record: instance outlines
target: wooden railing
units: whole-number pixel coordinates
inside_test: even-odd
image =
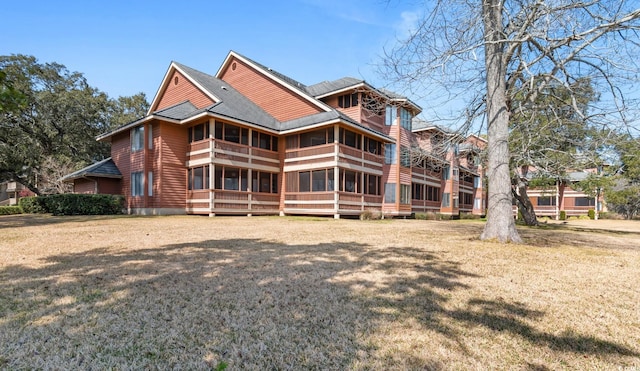
[[[301,157],[314,156],[334,153],[334,143],[329,143],[331,144],[326,144],[317,146],[286,150],[285,158],[292,159]]]

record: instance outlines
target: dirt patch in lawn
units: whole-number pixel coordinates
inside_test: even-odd
[[[210,369],[226,365],[231,369],[485,369],[615,369],[640,366],[640,289],[640,231],[634,229],[588,228],[560,224],[520,230],[527,244],[505,245],[477,241],[483,223],[472,221],[446,222],[407,220],[370,221],[268,217],[59,217],[24,215],[0,217],[0,368],[107,369]]]

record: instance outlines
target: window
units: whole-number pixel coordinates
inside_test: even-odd
[[[364,184],[364,188],[365,186],[364,192],[365,194],[374,195],[380,195],[380,177],[375,175],[367,174],[365,172],[364,177],[365,177]]]
[[[341,169],[339,178],[340,186],[339,190],[345,192],[360,193],[359,191],[360,173],[348,170]]]
[[[229,167],[220,167],[216,166],[214,174],[214,185],[215,189],[241,191],[248,191],[248,172],[246,169],[242,169]]]
[[[209,138],[209,123],[207,122],[205,123],[199,124],[189,128],[188,135],[189,143],[203,140]]]
[[[197,190],[208,189],[210,188],[209,179],[209,166],[208,165],[189,169],[188,172],[188,190]]]
[[[364,150],[368,151],[370,153],[380,155],[382,154],[382,143],[373,139],[366,137],[364,139]]]
[[[384,202],[387,203],[395,203],[396,199],[396,184],[394,183],[386,183],[385,185],[385,189]]]
[[[133,172],[135,173],[131,173],[131,195],[134,196],[142,196],[144,195],[143,176],[143,172]]]
[[[406,167],[411,167],[411,155],[410,151],[407,147],[401,146],[400,159],[401,166]]]
[[[226,141],[236,143],[247,145],[248,143],[248,129],[225,123],[217,121],[215,123],[215,128],[214,137],[217,139]]]
[[[425,186],[421,184],[413,183],[412,184],[412,199],[417,200],[424,200],[424,190]]]
[[[333,169],[325,169],[321,170],[299,172],[298,179],[298,192],[317,192],[334,191],[334,186],[333,179],[334,173]]]
[[[426,191],[426,199],[429,201],[440,201],[440,187],[427,186]]]
[[[148,173],[147,179],[148,191],[148,196],[153,196],[153,174],[150,170]]]
[[[447,165],[443,167],[442,176],[443,180],[445,180],[445,181],[450,179],[450,167]]]
[[[387,105],[386,107],[385,116],[385,125],[389,126],[394,125],[397,117],[397,109],[395,106],[391,106]]]
[[[354,94],[349,94],[343,95],[338,97],[338,106],[341,108],[346,108],[353,107],[358,105],[358,93],[352,93]]]
[[[450,193],[443,193],[442,198],[442,207],[449,207],[450,205]]]
[[[385,164],[395,164],[396,162],[396,144],[392,143],[387,143],[389,144],[385,144]]]
[[[462,204],[467,205],[472,205],[474,199],[473,194],[469,193],[462,193]]]
[[[340,128],[339,133],[339,142],[348,146],[355,148],[360,149],[361,145],[361,135],[351,131]]]
[[[279,174],[253,170],[252,175],[252,192],[269,193],[277,193],[278,183],[277,179]]]
[[[474,201],[474,209],[482,209],[482,199],[478,198],[477,197]]]
[[[407,109],[403,108],[400,109],[401,127],[403,128],[410,131],[412,130],[412,124],[411,122],[412,118],[411,114]]]
[[[584,197],[576,197],[575,200],[575,206],[590,206],[594,207],[595,205],[595,200],[594,198]]]
[[[278,151],[277,147],[278,137],[256,131],[254,130],[252,133],[252,146],[258,148],[274,151]]]
[[[548,197],[538,197],[537,200],[537,205],[540,206],[555,206],[556,204],[556,198],[554,197],[550,197],[546,196]]]
[[[409,185],[401,184],[400,187],[400,203],[403,204],[410,204],[411,190],[411,186]]]
[[[332,127],[327,129],[322,129],[309,132],[303,133],[299,135],[299,147],[302,148],[314,146],[322,145],[334,142],[334,132]]]
[[[149,125],[148,128],[148,149],[153,149],[153,134],[152,125]]]
[[[480,182],[480,177],[478,176],[474,176],[473,179],[474,188],[480,188],[481,183]]]
[[[131,151],[134,152],[142,150],[144,147],[144,126],[142,125],[136,127],[131,130]]]

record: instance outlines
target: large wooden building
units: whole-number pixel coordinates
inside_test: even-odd
[[[227,56],[215,75],[209,75],[175,62],[170,64],[146,117],[102,135],[97,140],[111,142],[111,158],[69,175],[66,180],[74,183],[75,193],[123,193],[129,213],[148,214],[288,214],[306,214],[340,216],[358,215],[367,210],[382,212],[385,216],[408,216],[415,212],[437,212],[455,215],[461,213],[483,214],[485,207],[482,167],[477,160],[477,150],[485,145],[485,140],[474,136],[463,139],[441,151],[432,149],[444,141],[443,130],[413,119],[422,109],[408,98],[372,86],[363,80],[347,78],[307,86],[233,51]]]

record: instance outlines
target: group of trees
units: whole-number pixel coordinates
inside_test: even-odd
[[[109,98],[105,93],[89,85],[82,73],[69,71],[65,66],[57,63],[41,63],[34,56],[12,55],[0,57],[0,182],[9,180],[19,182],[35,193],[60,193],[66,190],[66,185],[59,181],[61,177],[93,162],[109,157],[110,150],[107,144],[95,141],[96,136],[145,115],[149,105],[143,92],[130,97]]]
[[[584,164],[598,165],[605,153],[614,147],[609,139],[630,128],[630,111],[637,108],[637,102],[631,102],[624,89],[637,82],[639,69],[637,57],[640,47],[640,9],[634,0],[440,0],[425,2],[423,15],[407,37],[385,52],[381,73],[387,78],[393,77],[395,86],[408,89],[414,94],[434,95],[435,91],[446,100],[463,97],[463,106],[457,116],[462,123],[460,130],[464,131],[481,121],[487,132],[488,219],[481,238],[509,242],[521,242],[512,214],[512,199],[514,195],[526,195],[527,180],[526,173],[529,165],[549,177],[560,177],[570,161],[573,166]],[[518,197],[522,208],[527,212],[527,197]],[[535,215],[528,221],[536,224]]]

